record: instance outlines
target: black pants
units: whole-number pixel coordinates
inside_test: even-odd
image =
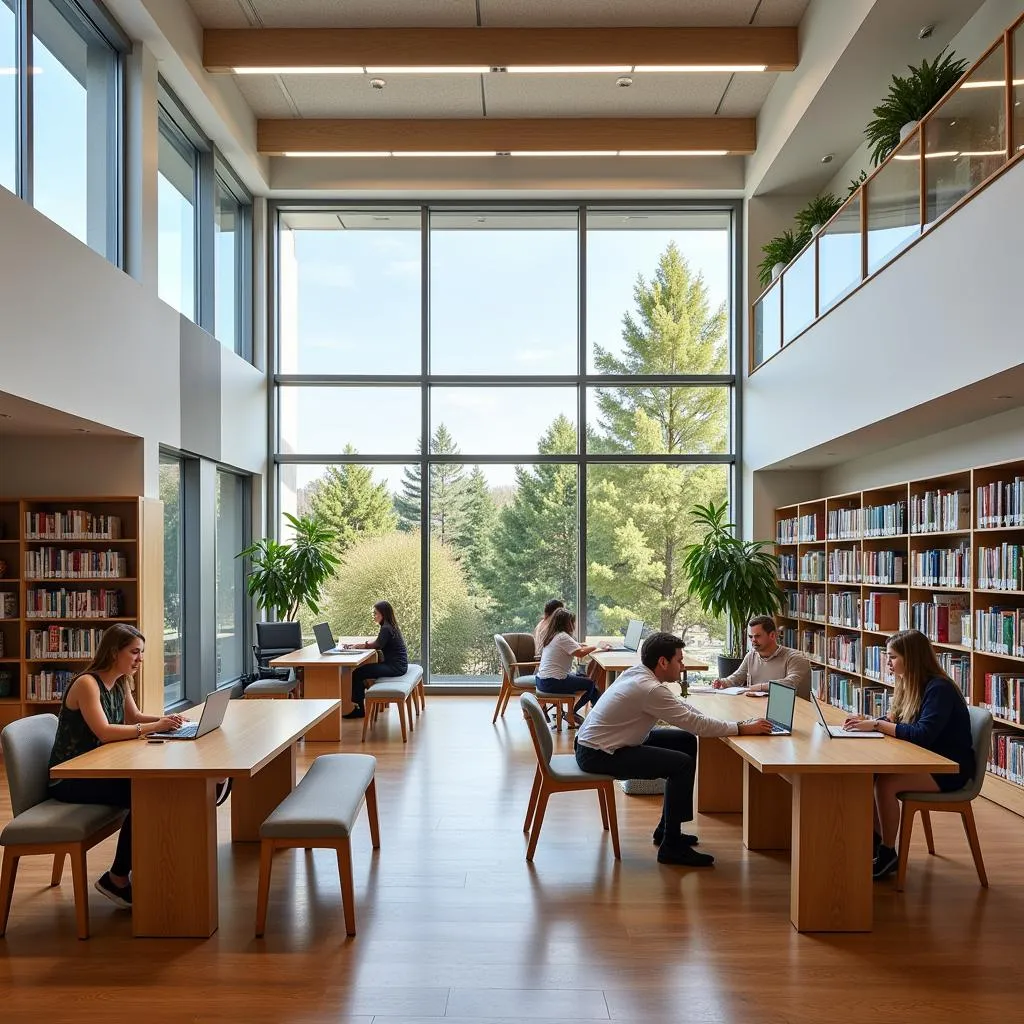
[[[576,759],[579,766],[585,772],[608,775],[620,780],[635,779],[666,779],[663,807],[662,820],[667,837],[677,835],[681,830],[681,825],[693,819],[693,791],[696,771],[697,737],[679,728],[658,728],[652,730],[641,746],[621,748],[610,754],[578,743],[576,749]]]
[[[59,781],[49,788],[49,796],[62,802],[113,806],[131,811],[131,783],[129,779],[101,779],[67,778]],[[132,867],[132,835],[131,816],[129,812],[121,827],[111,871],[114,875],[127,876]]]
[[[588,703],[595,705],[600,695],[600,691],[588,676],[578,673],[570,673],[562,679],[537,677],[536,686],[538,694],[569,695],[580,691],[584,693],[575,706],[574,711],[578,712]]]
[[[352,701],[356,704],[361,706],[364,700],[366,679],[372,680],[402,676],[408,668],[401,668],[383,663],[371,663],[361,665],[355,668],[352,674]]]

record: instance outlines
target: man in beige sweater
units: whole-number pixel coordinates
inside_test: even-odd
[[[810,662],[802,652],[777,644],[777,623],[769,616],[756,616],[749,621],[747,635],[750,649],[737,670],[727,677],[714,680],[714,688],[744,686],[749,697],[767,693],[769,681],[779,681],[796,689],[799,696],[805,699],[810,699]]]

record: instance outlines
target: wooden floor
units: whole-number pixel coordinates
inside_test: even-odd
[[[341,749],[376,753],[382,842],[374,857],[364,816],[353,839],[358,936],[346,939],[335,856],[329,851],[282,853],[275,864],[266,939],[253,938],[258,856],[256,847],[220,844],[221,928],[209,941],[132,939],[129,918],[90,889],[93,936],[77,941],[69,871],[61,888],[49,889],[49,859],[23,860],[6,937],[0,940],[0,1014],[10,1021],[212,1021],[369,1023],[561,1021],[702,1022],[942,1022],[966,1016],[981,1022],[1020,1019],[1020,950],[1024,905],[1024,820],[982,800],[976,814],[992,889],[979,889],[963,832],[954,816],[935,816],[936,858],[915,839],[907,891],[897,895],[891,882],[878,884],[872,935],[798,935],[788,921],[789,858],[745,852],[738,815],[703,816],[697,822],[702,848],[717,855],[713,870],[659,867],[651,838],[661,799],[618,795],[623,861],[614,863],[595,794],[553,796],[533,867],[525,863],[522,825],[535,763],[525,723],[513,703],[505,720],[491,726],[493,698],[432,697],[408,746],[401,745],[395,712],[382,717],[373,742],[359,746],[360,722],[346,722],[342,745],[310,744],[301,759],[302,771],[316,754]],[[90,873],[98,877],[112,856],[112,839],[90,853]],[[10,819],[6,777],[0,798],[0,822]],[[221,835],[228,836],[227,806],[220,810]],[[565,732],[556,749],[571,749]]]

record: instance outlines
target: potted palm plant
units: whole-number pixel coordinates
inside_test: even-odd
[[[696,526],[706,532],[700,542],[687,546],[683,560],[683,568],[688,578],[688,591],[706,613],[725,618],[729,628],[724,654],[718,657],[718,677],[725,677],[737,668],[742,659],[747,622],[755,615],[776,613],[781,607],[782,597],[777,580],[779,559],[765,549],[771,545],[769,541],[744,541],[735,536],[735,525],[727,521],[727,504],[716,505],[713,501],[706,506],[697,505],[689,513]]]
[[[875,165],[880,164],[913,128],[942,98],[957,82],[968,67],[967,60],[956,60],[953,51],[947,54],[945,48],[931,63],[926,58],[919,67],[908,65],[909,75],[905,77],[893,75],[888,94],[882,102],[873,109],[874,117],[863,130],[871,149],[871,157]]]
[[[787,229],[772,239],[762,247],[763,258],[758,267],[758,275],[762,287],[767,287],[801,251],[810,239],[810,234],[802,232],[794,233],[791,229]]]

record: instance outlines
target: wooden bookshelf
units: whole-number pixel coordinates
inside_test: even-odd
[[[811,660],[812,680],[820,697],[848,710],[883,711],[893,688],[881,660],[887,637],[897,629],[915,625],[931,636],[936,650],[973,705],[991,706],[995,720],[993,744],[1009,749],[1006,769],[1017,775],[1006,779],[990,769],[982,792],[985,797],[1024,816],[1024,460],[1016,460],[778,507],[775,512],[777,554],[795,568],[793,579],[780,579],[787,603],[780,620]],[[935,631],[942,616],[960,623],[964,616],[970,635]],[[804,569],[816,567],[818,551],[825,562],[825,582],[814,581]]]
[[[116,622],[135,624],[147,637],[146,657],[136,681],[136,699],[147,713],[158,713],[163,705],[162,626],[162,503],[137,497],[42,498],[0,501],[0,682],[0,726],[30,714],[57,711],[66,679],[86,666],[105,625]]]

